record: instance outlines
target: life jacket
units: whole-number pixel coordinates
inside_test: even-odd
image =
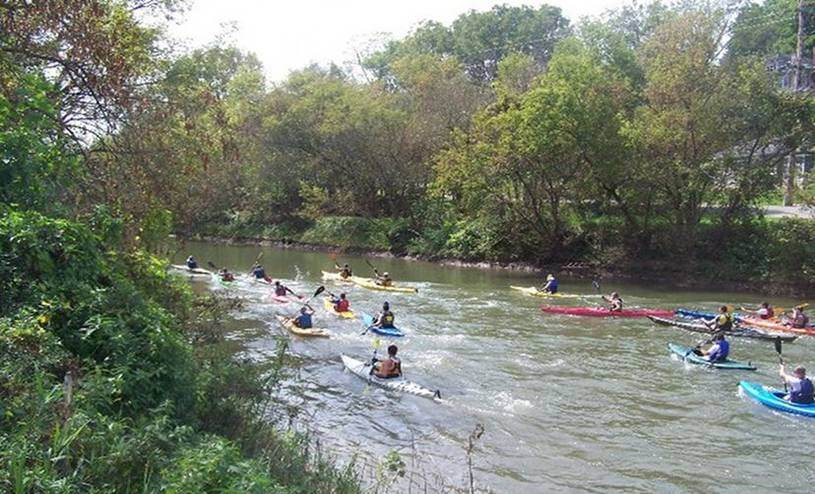
[[[611,311],[622,311],[623,309],[623,299],[619,298],[617,300],[613,299],[610,303],[611,305],[609,309]],[[616,308],[615,305],[615,301],[618,305]]]
[[[792,322],[792,327],[795,328],[804,328],[808,325],[809,321],[809,317],[802,313],[800,313],[800,317],[796,317]]]
[[[312,327],[312,319],[310,314],[300,314],[295,320],[297,326],[303,329],[307,329]]]
[[[190,258],[188,258],[186,262],[187,267],[190,269],[196,269],[198,268],[198,264],[194,259]]]
[[[729,344],[726,340],[722,340],[716,343],[715,351],[714,350],[706,356],[710,362],[717,362],[726,360],[729,354]]]
[[[340,276],[343,278],[347,278],[352,276],[352,270],[350,269],[342,269],[340,272]]]
[[[775,317],[774,309],[772,307],[768,307],[770,308],[767,308],[767,312],[766,315],[761,315],[760,317],[763,319],[771,319],[774,317]]]
[[[387,373],[382,375],[378,375],[378,377],[387,379],[388,378],[394,378],[402,376],[401,367],[401,361],[396,357],[390,357],[386,360],[380,362],[380,369],[382,369],[382,364],[389,361],[393,364],[390,368]]]
[[[335,311],[340,312],[345,312],[349,310],[350,302],[346,299],[341,299],[336,302],[335,307]]]
[[[815,399],[815,389],[813,388],[813,384],[807,377],[799,380],[790,382],[789,395],[789,401],[793,403],[808,404],[812,404]]]
[[[558,289],[558,281],[555,279],[551,280],[547,283],[547,285],[546,290],[550,293],[554,294],[557,293]]]
[[[380,319],[382,328],[393,328],[394,326],[395,315],[391,311],[387,311],[382,314]]]
[[[283,285],[280,285],[275,288],[275,295],[280,296],[284,296],[287,294],[287,290],[286,289]]]
[[[732,330],[733,324],[733,318],[732,314],[728,313],[724,313],[717,316],[716,321],[716,325],[717,329],[724,331],[728,331]]]

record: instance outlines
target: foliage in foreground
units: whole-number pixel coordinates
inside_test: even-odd
[[[216,323],[224,303],[214,299],[194,299],[189,290],[167,275],[162,262],[142,253],[118,254],[116,244],[101,241],[112,232],[95,232],[78,223],[48,218],[39,214],[5,211],[0,217],[0,489],[5,492],[276,492],[358,492],[356,480],[350,470],[337,471],[323,459],[311,457],[306,439],[290,433],[281,433],[261,419],[270,405],[265,398],[285,367],[278,361],[269,369],[233,360]],[[97,222],[111,227],[116,222]]]

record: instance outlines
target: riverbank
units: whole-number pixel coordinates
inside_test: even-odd
[[[275,410],[274,391],[291,367],[283,344],[269,361],[255,363],[241,358],[227,338],[224,322],[229,312],[240,308],[240,300],[193,292],[186,281],[166,273],[166,262],[142,250],[123,248],[116,220],[96,216],[93,226],[30,212],[4,211],[0,216],[0,392],[0,492],[133,492],[191,492],[282,492],[355,493],[362,491],[353,467],[337,468],[328,456],[312,449],[308,437],[270,419]]]
[[[277,248],[334,253],[383,258],[396,258],[412,261],[430,262],[445,266],[490,270],[503,270],[544,275],[551,272],[577,279],[598,280],[604,283],[625,282],[652,283],[665,288],[680,288],[690,290],[719,290],[805,298],[815,296],[815,276],[807,282],[802,280],[791,282],[774,279],[727,277],[726,270],[716,269],[715,263],[705,261],[679,266],[675,262],[657,260],[633,262],[628,264],[621,263],[611,266],[593,259],[562,264],[540,265],[528,262],[506,262],[482,260],[470,260],[458,258],[424,254],[395,253],[388,249],[355,246],[344,243],[306,242],[298,240],[254,236],[184,235],[178,234],[177,238],[184,240],[195,240],[232,245],[254,245]]]

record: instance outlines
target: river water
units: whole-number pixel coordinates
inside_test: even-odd
[[[742,379],[777,385],[778,358],[771,343],[740,339],[732,341],[731,357],[757,364],[759,371],[717,371],[684,364],[668,355],[667,342],[693,345],[703,336],[654,325],[648,320],[587,318],[544,314],[538,308],[545,300],[508,289],[508,285],[530,285],[538,281],[530,275],[493,270],[443,267],[429,263],[391,259],[370,259],[378,269],[419,290],[417,294],[379,292],[321,281],[321,270],[331,270],[333,261],[327,253],[187,242],[175,261],[191,255],[245,272],[261,250],[267,273],[305,295],[323,283],[330,292],[347,291],[353,309],[374,313],[386,299],[407,336],[396,341],[407,378],[442,392],[442,402],[372,387],[343,369],[340,353],[368,360],[373,352],[373,335],[361,335],[361,322],[342,320],[326,312],[318,300],[315,325],[332,331],[331,339],[307,340],[284,334],[273,318],[275,312],[294,313],[299,306],[270,303],[268,287],[242,280],[230,291],[248,300],[233,334],[256,359],[271,358],[279,338],[289,338],[289,351],[302,363],[297,377],[285,383],[285,399],[302,409],[303,420],[322,445],[346,461],[355,456],[361,465],[396,449],[413,473],[387,489],[392,492],[419,491],[426,481],[429,491],[463,489],[467,484],[467,442],[476,424],[482,424],[486,432],[476,443],[472,458],[476,488],[504,493],[583,492],[814,492],[815,470],[808,456],[815,438],[815,420],[770,411],[740,395],[736,384]],[[712,309],[722,304],[753,305],[761,301],[761,294],[688,292],[634,284],[606,283],[603,291],[620,290],[628,307],[690,307]],[[805,337],[783,347],[786,361],[814,367],[812,338]],[[599,301],[590,282],[563,280],[560,291],[590,295],[584,299],[561,299],[562,305],[593,305]],[[371,274],[362,257],[339,257],[340,262],[350,262],[358,276]],[[778,306],[791,307],[792,300],[772,299]],[[195,281],[217,290],[211,281]]]

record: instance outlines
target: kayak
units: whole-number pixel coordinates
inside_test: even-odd
[[[520,291],[528,295],[541,297],[548,298],[578,298],[583,296],[576,294],[554,293],[554,294],[541,291],[536,287],[530,287],[510,286],[510,288],[515,290]]]
[[[786,326],[776,321],[761,319],[757,317],[743,316],[739,314],[735,314],[736,322],[745,325],[758,327],[775,331],[800,334],[811,335],[815,336],[815,327],[797,328]],[[698,319],[698,318],[711,319],[717,317],[717,314],[701,311],[697,311],[680,308],[676,310],[676,314],[684,317]]]
[[[374,279],[352,276],[350,278],[353,283],[364,288],[384,291],[408,293],[417,293],[419,289],[415,288],[401,287],[392,285],[390,286],[384,286],[377,284]]]
[[[306,329],[300,328],[293,324],[293,319],[280,315],[275,315],[277,319],[282,326],[295,335],[303,337],[328,337],[331,335],[327,330],[313,327]]]
[[[689,347],[672,343],[668,343],[668,348],[672,353],[681,356],[684,361],[699,365],[704,365],[720,369],[741,370],[749,370],[754,371],[758,369],[750,363],[744,363],[727,359],[717,362],[710,362],[701,356],[694,353],[693,349]]]
[[[341,355],[342,363],[349,371],[367,382],[384,388],[428,398],[435,400],[441,400],[440,390],[433,390],[407,380],[403,377],[391,378],[385,379],[377,377],[371,374],[371,364],[345,355]]]
[[[334,305],[331,301],[330,297],[324,297],[323,300],[325,309],[331,313],[343,318],[350,319],[355,319],[355,313],[351,310],[340,312],[336,311]]]
[[[788,336],[790,335],[781,336],[772,334],[753,328],[741,327],[724,333],[729,336],[751,338],[767,340],[775,340],[779,338],[784,342],[790,343],[796,340],[798,336]],[[648,316],[651,321],[657,324],[676,327],[693,332],[710,334],[714,334],[716,331],[703,324],[673,319],[652,316]]]
[[[275,294],[271,294],[270,299],[274,302],[281,304],[287,304],[295,300],[291,297],[287,295],[285,296],[280,296]]]
[[[738,316],[737,320],[744,324],[770,330],[784,332],[794,333],[815,336],[815,327],[810,325],[803,328],[795,328],[788,326],[782,324],[776,320],[766,319],[762,319],[758,317],[746,316]]]
[[[777,389],[769,388],[757,383],[745,381],[741,381],[739,385],[742,390],[747,396],[760,403],[770,408],[784,412],[802,415],[810,417],[815,417],[815,404],[796,404],[783,399],[786,393]]]
[[[170,268],[184,273],[191,276],[210,276],[213,274],[211,271],[201,268],[189,268],[185,265],[179,265],[171,264]]]
[[[368,314],[363,312],[361,315],[362,322],[364,327],[370,331],[380,335],[394,337],[400,337],[404,336],[404,333],[396,327],[392,328],[381,328],[373,326],[374,320],[372,316]]]
[[[543,312],[570,315],[598,317],[645,317],[650,316],[665,317],[669,317],[673,315],[673,311],[654,309],[627,309],[620,311],[612,311],[603,307],[579,307],[549,306],[545,305],[540,307]]]
[[[334,281],[342,283],[354,283],[350,279],[344,278],[338,273],[332,272],[322,271],[322,278],[325,280]]]

